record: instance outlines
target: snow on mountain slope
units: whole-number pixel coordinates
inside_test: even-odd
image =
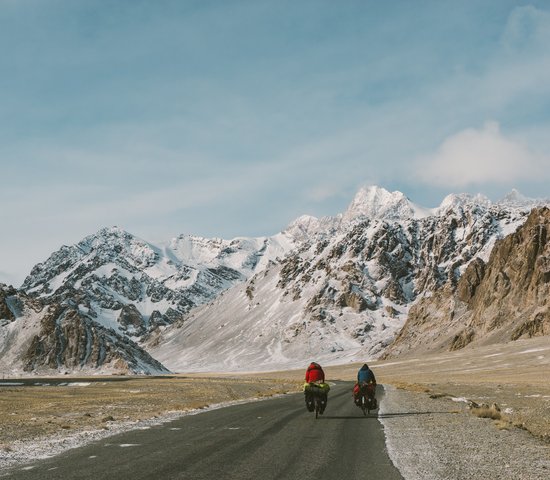
[[[514,192],[495,205],[483,196],[449,195],[437,209],[417,207],[400,192],[391,193],[379,187],[361,188],[344,214],[319,218],[305,215],[290,223],[282,233],[269,237],[222,240],[183,235],[161,244],[148,243],[116,227],[106,228],[70,247],[65,246],[34,268],[23,284],[21,295],[41,305],[41,314],[31,321],[45,323],[49,327],[34,337],[34,345],[26,349],[25,368],[100,368],[106,364],[103,352],[124,351],[115,361],[128,370],[161,371],[164,367],[143,350],[148,349],[166,366],[174,370],[251,369],[299,366],[313,358],[327,363],[374,357],[383,353],[404,324],[412,304],[442,288],[454,288],[467,266],[476,258],[487,259],[496,240],[512,232],[524,222],[533,202]],[[7,327],[0,353],[23,333],[11,324]],[[23,316],[13,314],[13,294],[0,307],[10,322]]]
[[[310,320],[303,318],[302,313],[314,291],[296,299],[287,294],[277,286],[280,281],[281,265],[276,265],[253,278],[247,285],[239,285],[224,293],[212,302],[193,311],[190,317],[178,322],[163,334],[152,339],[148,349],[152,355],[173,371],[211,371],[266,370],[301,367],[313,358],[319,361],[344,361],[366,353],[361,343],[355,340],[349,331],[363,329],[366,317],[350,309],[338,319],[313,327]],[[373,314],[370,319],[370,323],[379,327],[383,321],[380,316]]]
[[[113,330],[102,327],[91,318],[67,304],[51,303],[45,306],[40,299],[34,299],[10,287],[0,284],[0,371],[10,376],[21,375],[27,373],[46,374],[70,372],[89,373],[126,373],[157,374],[168,373],[167,369],[136,344]]]
[[[15,292],[10,292],[8,297],[11,302],[16,301],[21,305],[20,310],[20,314],[9,319],[5,315],[1,315],[0,324],[0,369],[4,374],[24,371],[23,356],[30,346],[32,339],[40,333],[40,324],[41,314],[30,308],[23,308]],[[5,291],[6,285],[0,285],[0,292]]]
[[[165,244],[157,246],[139,239],[118,227],[104,229],[71,247],[63,247],[42,264],[38,264],[24,282],[22,289],[28,294],[46,301],[72,300],[82,312],[92,316],[101,325],[135,337],[141,337],[160,325],[169,324],[186,313],[193,307],[207,302],[229,287],[244,280],[293,247],[293,237],[285,234],[262,238],[238,238],[233,240],[209,239],[182,235]]]
[[[426,215],[429,210],[413,208],[403,195],[376,188],[359,192],[331,235],[304,236],[304,241],[275,266],[254,276],[245,284],[232,288],[207,305],[193,311],[190,316],[165,329],[150,345],[152,354],[172,369],[184,371],[269,369],[301,366],[311,360],[334,363],[371,358],[383,353],[404,324],[410,307],[420,298],[446,286],[453,288],[469,263],[475,258],[488,256],[495,241],[525,222],[527,210],[490,202],[481,196],[457,195],[447,197],[439,208]],[[298,224],[319,233],[318,223],[310,217],[301,217]],[[369,211],[372,217],[362,214]]]

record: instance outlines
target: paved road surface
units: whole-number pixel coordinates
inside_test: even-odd
[[[122,480],[159,479],[223,480],[227,479],[244,480],[296,479],[337,480],[367,478],[382,480],[402,479],[386,453],[383,429],[375,414],[365,417],[353,403],[351,396],[352,383],[338,382],[331,390],[325,414],[316,421],[313,413],[306,412],[303,396],[299,394],[224,408],[190,416],[145,430],[137,430],[117,435],[58,456],[4,472],[0,475],[2,479],[70,480],[74,479],[91,480],[109,479]],[[383,390],[379,387],[377,396],[383,402]]]

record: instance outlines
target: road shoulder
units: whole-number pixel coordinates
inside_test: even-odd
[[[515,428],[499,430],[490,419],[477,417],[468,412],[466,403],[444,397],[432,398],[426,393],[413,392],[386,385],[384,398],[379,410],[379,418],[384,427],[389,456],[406,480],[440,480],[444,479],[463,480],[484,480],[489,478],[512,479],[546,480],[550,475],[550,446],[522,430]]]

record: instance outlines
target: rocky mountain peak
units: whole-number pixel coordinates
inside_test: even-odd
[[[400,192],[390,192],[377,186],[360,189],[345,213],[331,217],[300,216],[278,235],[256,238],[240,237],[229,240],[182,235],[160,245],[146,242],[118,227],[104,228],[75,245],[63,247],[33,269],[19,292],[0,287],[0,337],[13,338],[16,329],[33,343],[9,351],[28,351],[27,368],[43,365],[53,368],[92,368],[106,364],[103,352],[121,347],[128,353],[123,362],[134,372],[141,368],[129,360],[139,357],[144,370],[157,371],[160,367],[143,353],[151,347],[146,338],[155,338],[154,356],[170,368],[226,368],[232,361],[236,368],[247,368],[257,359],[270,369],[275,356],[289,366],[313,356],[327,362],[381,355],[397,336],[406,340],[408,328],[401,330],[407,318],[415,336],[429,341],[431,334],[422,329],[439,322],[448,329],[438,334],[448,339],[447,330],[459,332],[455,348],[474,339],[469,329],[461,336],[463,314],[488,300],[480,292],[490,292],[493,285],[506,285],[513,272],[495,275],[489,260],[493,248],[503,249],[501,240],[525,223],[529,210],[520,192],[512,192],[505,202],[492,204],[486,197],[465,194],[448,196],[437,209],[421,209]],[[540,220],[536,220],[526,238],[537,237],[536,245],[543,245],[549,233],[536,228]],[[547,325],[539,312],[525,331],[546,331]],[[547,255],[533,260],[533,252],[514,250],[514,254],[544,267]],[[529,288],[549,277],[545,266],[531,281]],[[509,257],[502,265],[514,265],[514,271],[527,273]],[[241,366],[243,353],[251,364]],[[92,350],[78,346],[95,344]]]
[[[321,224],[318,218],[310,215],[302,215],[289,224],[285,229],[284,232],[289,234],[295,238],[302,240],[311,237],[319,232]]]
[[[146,242],[117,227],[103,228],[95,234],[89,235],[76,245],[70,246],[63,246],[49,257],[45,262],[37,264],[23,283],[22,289],[31,294],[48,295],[55,292],[60,287],[72,286],[76,280],[81,279],[85,272],[93,271],[105,265],[112,265],[113,269],[123,269],[129,271],[140,271],[152,266],[158,261],[159,255],[156,249]],[[74,282],[66,283],[68,278],[73,278]]]
[[[532,205],[534,202],[534,200],[528,198],[522,194],[517,189],[513,188],[508,194],[501,199],[498,203],[502,204],[513,205],[517,205],[522,206],[528,204]]]
[[[116,257],[123,257],[136,267],[145,268],[154,264],[158,258],[158,254],[152,246],[147,242],[138,238],[126,231],[116,226],[102,229],[95,234],[89,236],[77,244],[77,248],[87,254],[95,254],[102,257],[105,261],[116,260]]]
[[[421,208],[412,203],[403,193],[398,191],[390,192],[382,187],[374,186],[362,187],[357,193],[343,216],[343,221],[347,223],[358,220],[371,219],[380,219],[390,221],[401,221],[413,218],[421,218],[428,215],[429,211]]]
[[[180,235],[173,239],[169,243],[169,247],[179,259],[188,265],[198,265],[207,263],[213,261],[223,250],[230,242],[219,238],[207,238],[199,236],[189,235]]]
[[[550,204],[550,200],[546,199],[536,199],[527,197],[520,192],[514,188],[505,196],[500,200],[498,202],[499,205],[507,206],[512,208],[516,208],[525,210],[529,210],[536,206],[541,206]]]
[[[492,204],[490,200],[486,196],[479,194],[474,195],[464,193],[460,194],[451,194],[446,196],[439,207],[435,210],[437,215],[445,215],[448,211],[462,212],[466,209],[470,208],[473,206],[480,207],[486,209],[490,208]]]

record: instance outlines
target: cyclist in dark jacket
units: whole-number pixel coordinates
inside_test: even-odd
[[[376,384],[376,379],[374,373],[370,369],[366,363],[359,370],[357,376],[357,382],[354,387],[353,392],[354,401],[357,406],[361,406],[361,394],[366,392],[370,399],[372,397],[373,404],[376,409],[377,403],[375,398]]]
[[[376,381],[374,373],[370,369],[366,363],[359,369],[357,376],[357,382],[358,384],[367,383],[372,383],[376,384]]]

